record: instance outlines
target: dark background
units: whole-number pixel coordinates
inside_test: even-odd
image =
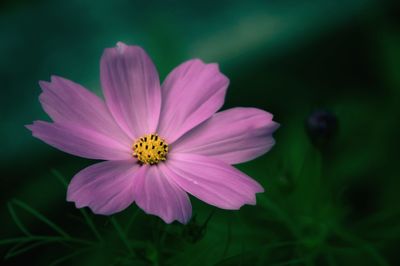
[[[400,243],[399,119],[400,73],[400,5],[392,1],[377,0],[263,1],[88,1],[27,1],[2,0],[0,6],[0,174],[0,264],[9,265],[305,265],[400,265],[398,250]],[[40,90],[37,80],[47,80],[54,74],[73,80],[100,94],[99,61],[103,48],[114,46],[117,41],[141,45],[153,58],[162,79],[175,66],[187,59],[198,57],[208,62],[217,62],[231,81],[224,109],[236,106],[253,106],[270,111],[282,127],[275,133],[277,144],[267,155],[237,167],[264,185],[266,192],[257,196],[257,206],[245,206],[239,211],[223,211],[192,198],[194,216],[188,225],[175,224],[167,225],[158,218],[145,214],[134,205],[112,217],[97,216],[86,210],[82,212],[65,201],[65,184],[81,169],[95,162],[60,152],[34,138],[24,126],[38,119],[48,120],[38,101]]]

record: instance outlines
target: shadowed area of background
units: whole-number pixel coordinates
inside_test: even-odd
[[[0,79],[1,83],[0,114],[1,123],[0,176],[0,264],[11,265],[231,265],[400,265],[398,250],[400,242],[400,183],[398,171],[398,137],[400,133],[400,5],[394,1],[363,0],[331,1],[202,1],[198,2],[160,1],[39,1],[9,0],[0,2]],[[219,62],[221,70],[232,80],[223,109],[238,106],[251,106],[261,108],[274,114],[281,127],[275,135],[277,143],[271,152],[251,162],[236,166],[265,186],[266,192],[257,196],[257,206],[245,206],[239,211],[224,211],[205,204],[192,197],[194,219],[186,226],[176,223],[167,226],[159,218],[145,214],[134,205],[111,218],[93,215],[88,209],[82,212],[65,201],[65,185],[75,173],[94,162],[60,152],[34,138],[24,126],[37,119],[48,120],[38,101],[40,90],[37,80],[49,80],[53,74],[73,80],[100,95],[99,61],[103,48],[114,46],[117,41],[140,45],[151,55],[163,79],[172,68],[185,60],[196,57],[208,62]]]

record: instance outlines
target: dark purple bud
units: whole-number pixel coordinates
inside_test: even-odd
[[[183,233],[183,237],[188,241],[192,243],[194,243],[198,241],[203,238],[206,233],[207,225],[214,213],[214,211],[212,211],[205,221],[201,224],[200,225],[197,221],[196,215],[193,216],[191,220],[184,228]]]
[[[338,130],[338,121],[336,117],[332,112],[325,110],[316,110],[310,114],[306,121],[306,129],[309,136],[311,140],[314,145],[321,148],[325,147],[331,143],[333,139],[336,135]]]

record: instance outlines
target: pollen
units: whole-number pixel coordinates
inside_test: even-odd
[[[168,145],[165,140],[161,138],[156,134],[148,134],[136,140],[133,146],[133,157],[137,158],[141,164],[148,164],[153,165],[158,163],[161,161],[165,161],[168,153]]]

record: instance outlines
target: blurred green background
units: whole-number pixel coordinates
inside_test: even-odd
[[[400,265],[399,247],[400,243],[400,183],[398,171],[400,124],[400,6],[398,1],[371,0],[257,1],[91,1],[87,0],[53,1],[3,0],[0,4],[0,79],[1,83],[0,112],[0,165],[1,169],[0,202],[0,264],[9,265],[334,265]],[[114,46],[117,41],[141,45],[153,58],[162,78],[176,65],[195,56],[209,62],[219,62],[222,71],[232,80],[224,108],[239,106],[253,106],[270,111],[282,126],[275,135],[277,143],[271,152],[253,161],[237,167],[264,185],[266,192],[257,196],[257,206],[245,206],[239,211],[224,211],[205,204],[193,198],[193,218],[187,226],[176,223],[167,226],[157,217],[146,215],[134,205],[113,217],[95,216],[88,210],[81,211],[65,201],[65,184],[81,169],[94,162],[60,152],[34,138],[24,126],[38,119],[48,120],[38,101],[40,90],[37,80],[47,80],[54,74],[70,79],[100,94],[99,59],[104,48]],[[325,110],[321,118],[314,110]],[[317,119],[320,123],[310,125],[310,119]]]

